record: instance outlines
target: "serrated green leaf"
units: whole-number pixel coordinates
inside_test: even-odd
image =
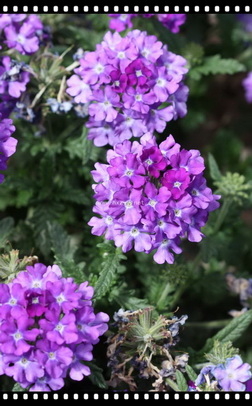
[[[91,371],[91,375],[88,376],[88,379],[95,385],[102,389],[107,389],[108,387],[108,386],[103,376],[103,370],[92,362],[85,362],[85,364],[89,367]]]
[[[101,271],[98,279],[95,286],[95,296],[94,294],[95,299],[99,299],[107,293],[111,286],[116,275],[122,266],[120,263],[120,261],[126,258],[122,253],[120,248],[113,248],[111,251],[111,246],[108,245],[108,251],[103,252],[103,259],[101,265]]]
[[[222,176],[222,175],[220,171],[217,163],[214,157],[210,152],[208,155],[208,159],[210,172],[211,178],[216,181],[217,181],[221,180]]]
[[[166,382],[175,392],[179,392],[180,391],[177,384],[172,380],[168,378],[166,378]]]
[[[0,221],[0,245],[1,249],[6,243],[6,241],[8,237],[12,231],[14,226],[14,222],[13,218],[9,217],[6,217]]]
[[[201,351],[201,353],[206,353],[211,351],[214,345],[214,341],[226,342],[231,341],[229,342],[233,342],[240,338],[243,333],[248,327],[251,324],[252,320],[252,309],[247,311],[243,314],[239,316],[234,318],[229,324],[218,332],[215,336],[210,339],[208,339],[205,345]]]
[[[187,364],[185,368],[185,369],[190,380],[192,380],[194,382],[196,379],[198,375],[196,373],[193,369],[192,367]]]
[[[71,159],[73,159],[77,157],[81,159],[83,165],[85,165],[89,160],[93,150],[95,148],[92,142],[93,141],[88,140],[87,137],[87,128],[85,127],[84,126],[80,137],[71,139],[69,139],[68,143],[65,148],[68,152]]]
[[[176,381],[180,392],[181,391],[188,391],[188,385],[186,380],[184,376],[181,371],[177,370],[176,373]]]
[[[212,75],[221,74],[233,74],[244,71],[246,70],[245,66],[236,60],[234,59],[225,59],[221,58],[219,54],[205,58],[203,64],[190,69],[189,73],[188,73],[191,78],[195,80],[199,80],[203,75],[207,75],[214,74]]]

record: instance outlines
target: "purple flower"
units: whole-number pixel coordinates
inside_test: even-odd
[[[160,171],[161,171],[165,169],[167,165],[167,163],[158,147],[152,146],[154,147],[144,149],[142,156],[141,154],[141,159],[146,169],[147,169],[151,176],[158,178],[160,175]]]
[[[156,99],[156,95],[152,92],[145,86],[140,87],[140,86],[135,87],[137,88],[129,87],[127,90],[123,95],[123,104],[126,109],[131,109],[140,113],[145,114],[149,112],[150,108],[149,106],[154,103],[155,103]]]
[[[122,247],[122,252],[126,252],[132,249],[133,244],[134,242],[134,247],[135,251],[139,252],[148,251],[152,248],[151,237],[145,231],[142,225],[128,226],[122,226],[118,225],[118,229],[124,232],[115,236],[115,245],[118,247]]]
[[[19,356],[27,352],[31,349],[31,345],[27,342],[34,341],[41,331],[37,328],[29,329],[33,324],[33,320],[25,316],[21,316],[16,320],[7,320],[2,323],[0,329],[0,335],[1,351],[5,354],[14,354]]]
[[[252,103],[252,72],[249,72],[249,73],[245,79],[244,79],[242,83],[245,91],[245,97],[248,103]]]
[[[30,76],[29,72],[24,70],[24,64],[11,60],[9,56],[5,56],[1,59],[0,72],[0,94],[9,95],[14,98],[19,98],[26,89],[26,85],[29,81]]]
[[[145,66],[142,59],[136,59],[128,65],[125,71],[128,76],[129,86],[133,86],[138,85],[136,86],[141,86],[145,85],[148,80],[152,75],[152,71]]]
[[[19,273],[12,283],[6,284],[0,284],[0,375],[6,374],[10,376],[24,388],[30,387],[30,391],[39,391],[58,390],[64,386],[64,380],[69,372],[73,379],[78,379],[90,373],[89,368],[83,365],[82,361],[91,360],[93,345],[99,342],[99,338],[107,329],[108,315],[102,312],[95,314],[92,305],[92,299],[94,290],[87,282],[77,285],[72,278],[63,278],[60,268],[56,265],[46,267],[42,264],[36,264],[32,266],[27,266],[26,270]]]
[[[179,243],[179,239],[175,238],[177,239],[169,240],[164,234],[163,237],[159,236],[156,239],[156,241],[153,248],[157,248],[157,250],[153,258],[158,264],[162,264],[166,262],[170,264],[173,264],[174,260],[174,256],[172,252],[171,251],[176,252],[174,253],[179,254],[183,251],[182,250],[177,244]]]
[[[136,15],[134,14],[109,14],[109,16],[113,18],[111,18],[109,24],[109,28],[118,32],[124,31],[127,28],[132,28],[133,25],[131,21],[132,17]]]
[[[31,392],[47,392],[53,390],[53,391],[57,391],[61,389],[64,385],[64,379],[62,378],[52,378],[50,375],[46,374],[44,376],[35,380],[29,390]]]
[[[250,379],[252,375],[250,370],[251,366],[247,363],[243,363],[243,362],[240,356],[237,355],[232,358],[227,358],[227,359],[224,365],[217,365],[214,369],[213,367],[212,373],[217,380],[221,388],[225,391],[245,391],[246,387],[245,383]]]
[[[0,114],[0,170],[5,170],[7,167],[7,159],[14,154],[16,150],[17,140],[11,136],[15,130],[15,128],[11,119],[1,119],[1,112]],[[2,183],[4,179],[4,175],[0,174],[0,183]]]
[[[54,379],[60,378],[63,374],[66,368],[72,363],[73,359],[73,351],[69,348],[65,346],[60,346],[53,342],[46,340],[38,340],[36,347],[37,349],[35,353],[37,359],[41,366],[43,366],[46,373]]]
[[[176,170],[172,169],[164,173],[163,179],[162,180],[162,184],[167,187],[170,191],[174,199],[179,199],[184,193],[188,186],[190,182],[190,177],[186,170],[184,168],[180,168],[182,169]]]
[[[89,114],[94,117],[94,121],[99,121],[104,120],[108,122],[112,122],[116,119],[118,112],[114,107],[120,107],[120,99],[116,92],[114,92],[109,86],[105,86],[104,91],[100,90],[94,91],[93,96],[93,101],[95,98],[96,103],[89,105]]]
[[[83,376],[87,376],[91,374],[90,368],[88,366],[84,365],[82,361],[90,361],[93,359],[92,350],[93,346],[89,344],[81,344],[75,349],[73,361],[69,368],[70,368],[69,374],[71,379],[78,381],[80,381],[85,377]]]
[[[145,32],[133,30],[123,38],[117,32],[113,34],[108,32],[101,43],[97,45],[95,52],[86,52],[79,60],[81,66],[74,70],[74,74],[67,82],[68,86],[67,93],[73,97],[75,103],[89,103],[88,111],[91,118],[86,125],[89,129],[88,138],[94,141],[95,146],[102,146],[109,144],[113,146],[133,137],[141,137],[148,131],[152,132],[156,131],[163,132],[168,121],[182,117],[186,114],[186,103],[189,89],[183,83],[184,77],[188,70],[185,66],[187,62],[183,57],[172,53],[154,36],[150,36]],[[116,21],[120,20],[121,15],[117,15]]]
[[[14,25],[10,25],[5,27],[4,31],[6,39],[6,43],[9,48],[14,48],[22,54],[32,54],[36,52],[39,48],[39,41],[35,28],[34,24],[29,20],[28,20],[22,24],[21,27]]]
[[[138,252],[150,252],[157,249],[154,259],[157,263],[174,263],[174,251],[177,255],[183,251],[179,246],[180,240],[186,238],[192,242],[199,242],[204,236],[200,229],[205,226],[210,211],[217,209],[219,196],[213,195],[211,190],[207,187],[205,178],[203,176],[204,162],[198,150],[181,151],[180,145],[176,143],[172,135],[168,137],[158,146],[155,138],[151,133],[147,133],[139,140],[132,143],[126,139],[122,144],[115,144],[114,149],[107,152],[107,158],[108,164],[95,164],[96,170],[91,172],[96,183],[93,187],[96,203],[92,211],[99,216],[93,216],[88,224],[92,227],[92,234],[100,236],[104,234],[106,239],[114,240],[117,247],[121,247],[124,253],[133,248]]]
[[[180,29],[180,26],[184,24],[186,19],[186,14],[158,14],[157,17],[160,22],[173,33],[178,33]]]
[[[81,78],[77,75],[73,75],[67,81],[68,88],[67,91],[68,94],[74,97],[76,103],[86,103],[91,100],[92,92],[92,91],[89,85]]]
[[[27,386],[34,382],[38,379],[44,377],[44,370],[33,356],[31,352],[20,356],[10,355],[6,357],[6,362],[10,365],[5,368],[5,373],[7,376],[11,376],[14,380],[22,385]]]
[[[45,314],[45,319],[40,319],[39,324],[40,328],[46,331],[46,338],[50,341],[54,342],[60,345],[64,343],[69,344],[76,342],[78,338],[77,331],[76,322],[75,324],[76,319],[74,314],[70,313],[66,315],[62,318],[60,318],[60,310],[58,306],[52,305],[50,309]]]

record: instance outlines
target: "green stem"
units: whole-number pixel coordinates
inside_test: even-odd
[[[230,321],[229,319],[224,319],[222,320],[217,320],[205,322],[187,322],[186,325],[187,327],[198,328],[214,329],[214,328],[218,329],[226,326]]]
[[[164,301],[168,294],[170,290],[171,285],[170,285],[169,281],[165,286],[165,287],[162,293],[160,298],[159,299],[157,303],[157,307],[159,310],[161,304],[162,307],[163,300]]]
[[[219,230],[225,219],[231,206],[232,200],[227,198],[224,202],[219,212],[219,215],[215,224],[215,226],[213,230],[213,234],[216,234]]]

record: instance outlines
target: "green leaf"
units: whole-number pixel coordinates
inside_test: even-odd
[[[243,333],[248,327],[251,324],[252,320],[252,309],[247,311],[241,315],[232,319],[230,323],[225,327],[218,332],[215,336],[210,339],[208,339],[205,345],[201,351],[201,353],[203,353],[210,352],[214,346],[214,343],[216,340],[222,342],[229,342],[227,341],[233,342],[240,338]]]
[[[177,384],[180,392],[181,391],[188,391],[188,385],[186,380],[184,376],[181,372],[182,371],[177,370],[176,372],[176,376]]]
[[[192,367],[187,364],[185,368],[185,369],[190,380],[192,380],[194,382],[196,379],[198,375],[196,373],[193,369]]]
[[[81,159],[83,165],[85,165],[89,160],[93,150],[95,148],[92,142],[93,141],[88,140],[87,137],[87,128],[83,127],[82,133],[80,137],[78,138],[73,138],[69,139],[67,146],[65,148],[68,152],[71,159],[73,159],[77,157]]]
[[[220,55],[217,55],[206,57],[202,65],[194,67],[189,71],[189,75],[192,79],[197,80],[201,79],[202,75],[207,75],[214,74],[212,75],[221,74],[233,74],[244,71],[246,70],[245,66],[236,60],[234,59],[222,59]]]
[[[103,257],[101,265],[101,269],[100,274],[95,286],[95,299],[99,299],[105,295],[113,284],[114,279],[118,272],[122,271],[122,266],[120,263],[120,261],[126,258],[122,253],[120,248],[111,247],[111,245],[107,243],[97,245],[100,247],[105,248],[102,255]]]
[[[220,171],[217,163],[214,157],[210,152],[208,155],[208,159],[210,172],[211,178],[216,181],[217,181],[221,180],[222,176],[222,175]]]
[[[103,370],[92,362],[85,362],[85,364],[89,367],[91,371],[91,375],[88,376],[88,377],[92,383],[102,389],[107,389],[108,387],[108,386],[103,376]]]
[[[65,259],[69,260],[73,259],[74,251],[75,251],[71,246],[71,242],[70,237],[61,225],[57,223],[52,223],[54,224],[48,224],[50,237],[51,237],[52,247],[52,249],[56,256],[60,258],[61,259]]]
[[[0,246],[1,248],[5,246],[7,238],[8,238],[12,231],[14,226],[14,222],[13,218],[9,217],[6,217],[0,221]]]
[[[28,391],[28,390],[22,387],[17,383],[15,383],[12,389],[12,392],[24,392]]]
[[[175,392],[179,392],[180,391],[178,385],[172,380],[168,378],[167,377],[166,382]]]

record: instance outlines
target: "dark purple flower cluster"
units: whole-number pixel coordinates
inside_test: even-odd
[[[245,30],[250,33],[252,32],[252,14],[250,13],[246,14],[241,14],[235,15],[242,24]]]
[[[211,189],[207,187],[203,174],[204,168],[204,162],[198,150],[182,150],[171,135],[158,146],[155,138],[150,132],[140,138],[140,143],[136,141],[132,143],[127,140],[108,151],[107,158],[108,164],[95,163],[96,170],[92,171],[93,179],[99,184],[94,185],[96,204],[92,210],[101,217],[92,217],[88,224],[92,227],[92,233],[99,236],[105,234],[105,239],[114,240],[117,247],[122,247],[123,252],[129,251],[134,246],[135,251],[149,253],[156,249],[154,260],[160,264],[165,262],[174,263],[174,256],[172,251],[178,254],[182,252],[179,246],[181,238],[186,238],[192,242],[200,242],[203,236],[201,229],[207,222],[209,212],[215,210],[219,205],[218,200],[219,196],[213,195]]]
[[[89,103],[89,111],[90,119],[87,124],[89,131],[88,138],[93,140],[96,146],[103,146],[107,144],[114,145],[132,137],[140,137],[147,132],[163,132],[168,121],[182,117],[187,113],[186,103],[189,91],[183,82],[184,76],[187,72],[186,61],[182,56],[172,53],[156,38],[138,30],[132,30],[124,39],[117,33],[108,32],[101,44],[98,44],[95,52],[86,52],[74,74],[67,82],[68,86],[67,93],[73,97],[76,103]]]
[[[180,26],[184,24],[186,19],[186,14],[108,14],[111,18],[109,25],[109,28],[118,32],[124,31],[125,29],[133,27],[132,18],[139,16],[143,17],[148,18],[155,16],[167,29],[174,33],[178,33],[180,29]]]
[[[92,305],[93,288],[88,285],[88,281],[78,285],[70,278],[63,278],[60,268],[56,265],[47,267],[41,263],[33,266],[27,266],[26,271],[21,271],[10,284],[0,284],[0,373],[11,377],[23,387],[33,391],[43,391],[58,390],[64,386],[64,379],[68,373],[71,379],[79,381],[90,374],[90,369],[82,362],[92,360],[92,346],[99,342],[99,338],[107,329],[108,315],[104,313],[95,314]]]
[[[7,161],[10,156],[14,154],[16,150],[17,140],[11,136],[15,130],[15,128],[11,119],[1,118],[1,112],[0,115],[0,170],[6,170],[7,166]],[[0,184],[2,183],[4,179],[4,175],[0,173]]]

